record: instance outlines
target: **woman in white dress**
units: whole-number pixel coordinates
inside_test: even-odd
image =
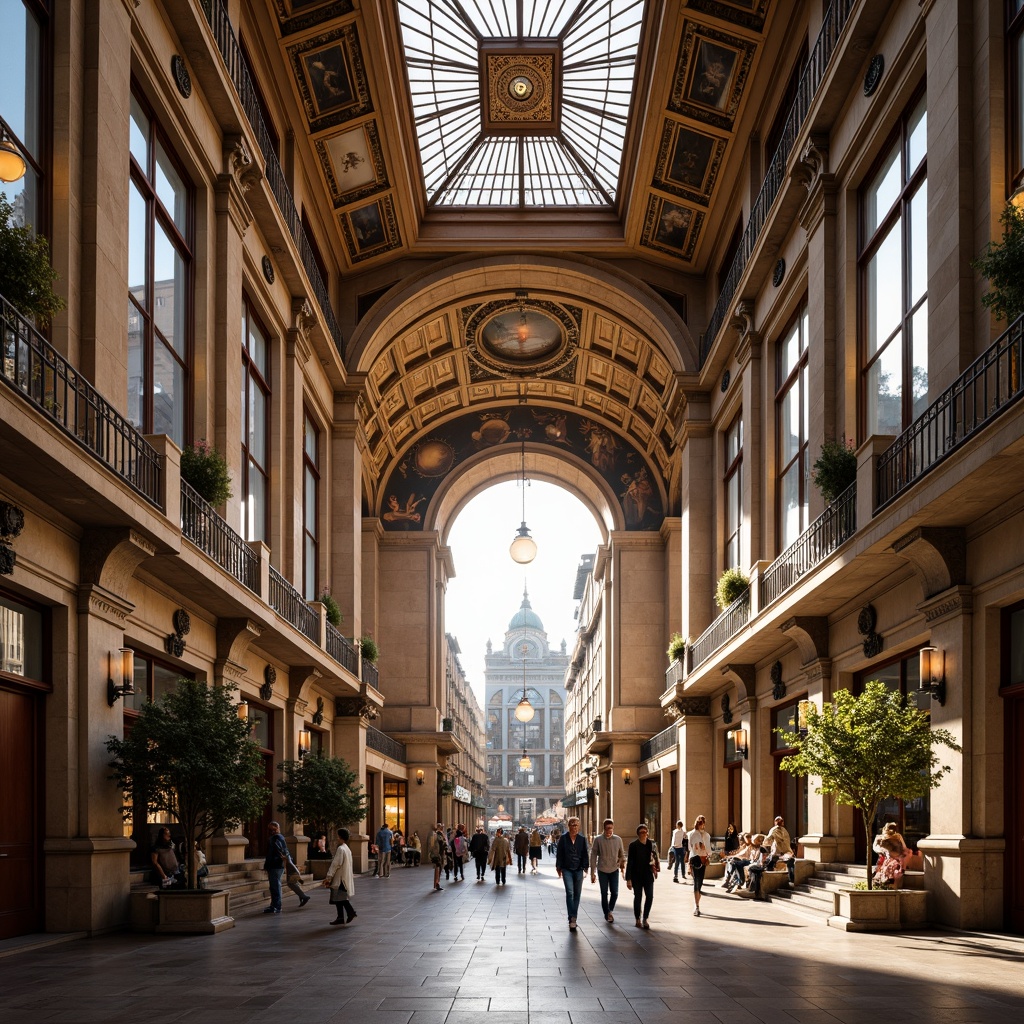
[[[348,844],[349,831],[341,827],[338,831],[338,843],[335,854],[322,885],[331,889],[330,903],[337,906],[337,918],[329,923],[333,925],[350,925],[357,915],[350,901],[354,891],[354,878],[351,849]]]

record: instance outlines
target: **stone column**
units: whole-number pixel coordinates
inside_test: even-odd
[[[677,700],[680,721],[678,757],[680,808],[673,812],[672,818],[680,817],[689,828],[698,814],[707,814],[714,774],[713,747],[713,723],[710,714],[710,699],[706,697],[690,697]]]
[[[336,698],[332,738],[332,756],[344,758],[356,774],[359,781],[366,781],[366,734],[370,722],[377,717],[378,710],[375,704],[360,696]],[[367,820],[365,815],[359,822],[348,826],[350,830],[349,843],[352,849],[354,871],[362,872],[368,869],[368,849]]]
[[[327,482],[322,478],[323,493],[331,499],[325,502],[325,536],[330,539],[329,560],[326,564],[327,581],[342,613],[345,633],[357,637],[365,632],[364,624],[375,630],[375,616],[364,609],[363,559],[364,531],[361,503],[363,486],[362,477],[362,460],[366,445],[364,432],[359,422],[355,388],[336,393],[331,436],[329,465],[323,468],[330,474]],[[374,558],[369,565],[377,564]]]
[[[713,433],[708,395],[694,390],[688,394],[679,436],[680,457],[682,462],[681,483],[682,502],[680,539],[683,571],[681,579],[681,599],[682,635],[696,639],[713,620],[712,603],[715,575],[715,551],[707,539],[714,536]]]
[[[743,519],[741,530],[741,556],[749,563],[760,559],[765,552],[762,536],[761,513],[763,496],[772,493],[765,478],[766,462],[762,439],[764,419],[761,350],[763,337],[754,327],[754,302],[746,299],[738,302],[730,324],[739,334],[736,355],[738,370],[742,375],[742,399],[743,449],[741,506]],[[717,482],[709,482],[710,490],[717,492]]]

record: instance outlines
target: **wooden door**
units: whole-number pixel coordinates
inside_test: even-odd
[[[0,940],[42,930],[43,925],[41,820],[42,812],[41,753],[42,696],[0,687]]]

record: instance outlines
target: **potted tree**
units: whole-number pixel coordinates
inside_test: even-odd
[[[994,313],[997,321],[1005,318],[1009,322],[1016,320],[1024,311],[1024,211],[1010,201],[1001,214],[1000,222],[1003,226],[1002,239],[989,243],[982,255],[972,262],[972,267],[988,279],[992,289],[982,297],[982,304]]]
[[[284,776],[276,786],[282,800],[277,809],[294,822],[303,822],[314,836],[322,832],[330,845],[336,828],[350,826],[362,820],[366,813],[366,799],[356,773],[344,759],[324,756],[318,753],[309,755],[300,760],[285,760],[278,765]],[[315,879],[321,880],[326,876],[329,860],[310,857],[309,865]]]
[[[329,588],[325,588],[318,599],[324,606],[326,616],[329,623],[336,628],[340,627],[342,620],[342,615],[340,607],[331,594]]]
[[[866,844],[866,890],[844,890],[839,893],[838,916],[866,931],[874,927],[898,927],[900,919],[899,897],[925,895],[891,890],[872,890],[872,833],[876,814],[882,801],[891,797],[906,800],[923,796],[951,771],[950,765],[941,766],[934,748],[941,745],[958,752],[962,749],[948,730],[931,728],[929,714],[919,710],[900,693],[877,681],[868,681],[859,696],[842,689],[820,709],[808,701],[801,709],[806,711],[806,732],[792,733],[779,728],[783,744],[797,749],[797,753],[781,759],[780,769],[798,776],[817,776],[821,782],[814,792],[832,794],[838,803],[859,809],[863,818]],[[877,906],[858,907],[874,896],[890,900],[892,907],[879,910]]]
[[[739,567],[732,567],[724,571],[716,584],[715,601],[720,610],[724,611],[744,593],[749,587],[749,578]]]
[[[256,744],[249,738],[249,725],[239,719],[232,686],[210,686],[192,679],[182,678],[156,702],[145,704],[127,737],[110,737],[107,742],[112,776],[124,794],[123,815],[129,820],[138,806],[143,804],[149,813],[177,821],[184,831],[187,889],[159,891],[157,931],[208,933],[233,926],[227,891],[198,888],[195,846],[223,829],[230,830],[261,813],[271,793],[263,779],[263,759]]]
[[[823,442],[820,453],[811,470],[812,481],[818,488],[827,504],[831,504],[855,482],[857,471],[857,461],[853,441],[848,442],[844,436],[841,441],[831,437]]]
[[[376,663],[379,656],[379,648],[377,643],[370,635],[365,635],[360,638],[360,646],[362,654],[362,658],[372,664]]]
[[[687,644],[686,639],[678,632],[674,632],[671,637],[667,650],[667,654],[670,664],[677,661],[681,662],[685,656]]]
[[[211,445],[202,439],[186,446],[182,451],[180,468],[182,478],[209,504],[214,507],[222,505],[232,496],[231,482],[226,459]]]

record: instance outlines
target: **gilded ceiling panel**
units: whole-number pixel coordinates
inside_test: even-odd
[[[650,248],[687,261],[692,260],[705,216],[704,212],[693,209],[653,194],[649,198],[642,234],[642,244]]]
[[[385,254],[401,247],[402,243],[393,194],[389,193],[366,205],[344,210],[340,215],[342,234],[347,248],[349,260],[354,264]]]
[[[693,126],[666,117],[651,184],[658,189],[708,207],[729,140],[697,129]]]
[[[390,187],[379,135],[376,119],[371,119],[353,127],[315,140],[315,147],[330,197],[335,209],[362,201]]]
[[[352,0],[274,0],[281,34],[285,36],[308,30],[330,20],[352,12],[354,8]]]
[[[730,22],[757,31],[763,28],[767,11],[771,0],[688,0],[689,9],[707,14],[721,20]]]

